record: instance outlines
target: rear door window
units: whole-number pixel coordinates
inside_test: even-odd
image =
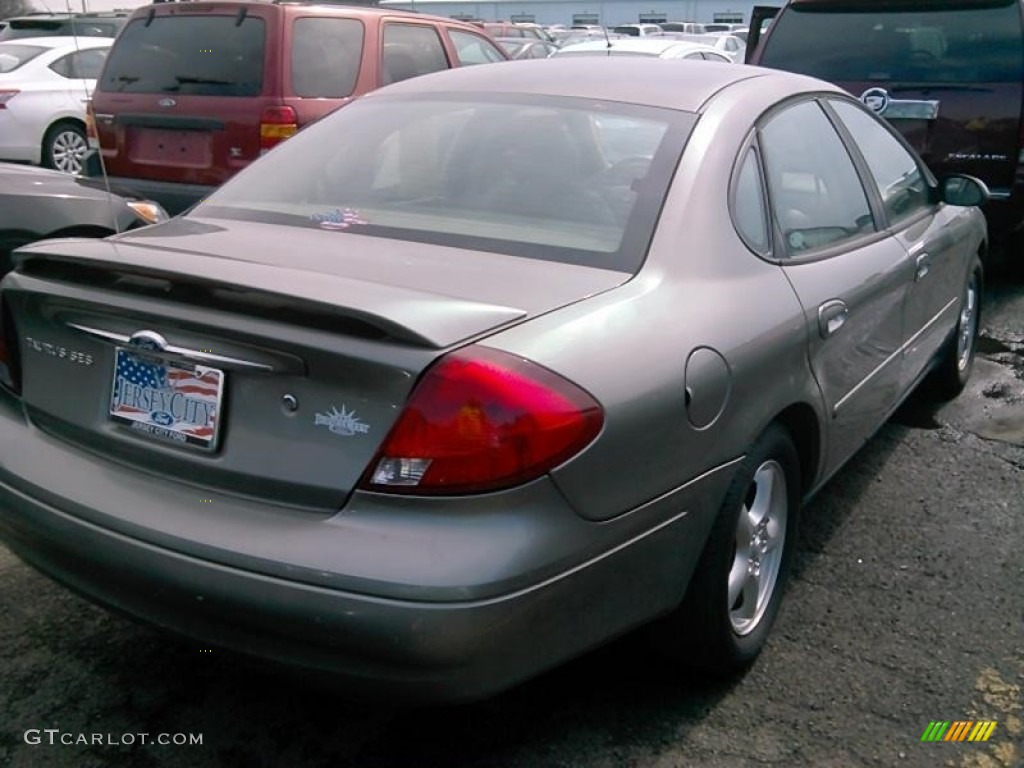
[[[795,105],[772,117],[761,129],[760,136],[768,185],[776,215],[789,255],[797,256],[843,243],[876,230],[866,194],[851,157],[822,109],[817,103],[808,101]]]
[[[342,98],[352,95],[358,75],[364,45],[364,26],[358,19],[303,17],[295,20],[293,26],[291,59],[292,73],[292,86],[296,95],[304,97]]]
[[[957,82],[1020,82],[1024,69],[1021,12],[1018,0],[987,0],[983,2],[956,2],[929,0],[886,2],[884,11],[864,2],[807,2],[789,6],[775,21],[759,63],[832,81],[908,81],[922,83]]]
[[[265,39],[266,35],[264,19],[249,14],[239,21],[236,16],[154,16],[147,27],[145,18],[134,19],[124,30],[110,53],[107,66],[98,87],[100,91],[130,93],[168,93],[172,94],[247,97],[260,95],[263,82]]]
[[[390,23],[385,25],[383,38],[384,42],[383,61],[383,83],[389,84],[421,75],[449,68],[449,63],[445,54],[443,45],[436,29],[432,26],[420,24],[408,24]]]

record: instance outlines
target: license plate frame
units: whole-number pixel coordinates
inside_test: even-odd
[[[122,347],[116,347],[110,393],[107,405],[108,417],[113,421],[127,426],[137,433],[158,441],[205,452],[217,450],[221,429],[225,373],[221,369],[153,356]]]

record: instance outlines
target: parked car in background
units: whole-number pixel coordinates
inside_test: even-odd
[[[612,27],[612,32],[622,35],[633,37],[639,37],[662,36],[664,31],[659,25],[653,24],[623,24]]]
[[[69,13],[41,13],[7,18],[0,22],[0,42],[7,40],[34,37],[76,36],[83,37],[116,37],[128,20],[130,12]]]
[[[704,24],[695,22],[685,22],[670,21],[658,24],[664,32],[669,32],[689,34],[702,34],[707,31]]]
[[[685,59],[713,61],[723,63],[733,63],[730,58],[710,45],[667,38],[653,38],[647,39],[624,38],[608,42],[599,39],[576,43],[566,44],[551,55],[558,58],[573,56],[642,56],[669,59]]]
[[[484,22],[480,25],[488,35],[494,38],[525,38],[551,41],[552,39],[541,26],[534,24],[518,23],[498,21],[496,22]]]
[[[737,63],[744,63],[746,48],[740,39],[728,33],[708,33],[696,35],[672,33],[667,33],[668,36],[676,39],[699,43],[711,46]]]
[[[10,254],[17,247],[46,238],[63,237],[102,237],[166,220],[167,216],[157,203],[141,199],[123,190],[114,190],[109,196],[103,185],[90,180],[51,170],[0,162],[0,278],[11,269]]]
[[[958,0],[872,0],[843,4],[822,0],[793,0],[783,8],[758,44],[754,35],[751,63],[818,77],[842,86],[895,126],[938,175],[963,171],[983,179],[991,190],[991,200],[985,210],[993,236],[1005,241],[1020,234],[1024,221],[1024,68],[1022,6],[1020,0],[990,0],[981,3]],[[1006,249],[1006,256],[1023,265],[1019,246]]]
[[[202,198],[243,167],[302,128],[359,95],[381,86],[445,68],[509,60],[503,50],[477,26],[445,18],[356,6],[245,2],[164,3],[137,10],[115,43],[92,100],[96,138],[108,174],[118,184],[158,201],[175,214]],[[99,173],[98,163],[90,163],[89,174]]]
[[[78,173],[82,167],[82,159],[87,149],[85,103],[93,89],[113,40],[99,37],[53,37],[19,39],[0,42],[0,160],[29,162],[69,173]]]
[[[517,37],[515,38],[495,38],[496,42],[504,49],[511,59],[517,60],[546,58],[559,49],[556,44],[546,41],[528,38]]]
[[[438,72],[376,91],[316,123],[243,171],[182,217],[104,240],[39,243],[21,248],[0,293],[0,538],[20,558],[91,600],[213,646],[300,665],[377,697],[460,700],[490,695],[645,624],[668,656],[706,675],[735,676],[764,648],[798,544],[801,503],[823,486],[930,372],[942,396],[955,396],[970,375],[977,337],[985,230],[983,184],[963,175],[936,180],[893,130],[835,85],[774,70],[653,60],[558,58]]]

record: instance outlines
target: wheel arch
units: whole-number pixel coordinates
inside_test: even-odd
[[[800,402],[790,405],[776,415],[772,422],[780,424],[789,434],[796,450],[799,461],[801,492],[805,497],[812,489],[821,466],[822,448],[822,436],[818,415],[812,406],[806,403]]]

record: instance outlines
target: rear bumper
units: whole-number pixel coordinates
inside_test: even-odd
[[[105,525],[105,512],[81,514],[83,478],[90,475],[104,485],[111,514],[139,504],[131,493],[139,487],[132,471],[67,446],[29,426],[0,401],[0,537],[21,559],[91,600],[155,626],[214,645],[326,675],[354,695],[408,701],[457,701],[484,697],[511,686],[670,610],[680,599],[711,521],[701,500],[720,497],[731,474],[726,466],[632,513],[621,523],[592,524],[575,518],[570,527],[592,533],[589,541],[561,533],[555,545],[541,525],[517,532],[508,525],[532,526],[533,517],[509,509],[488,537],[495,544],[486,557],[470,556],[458,549],[465,534],[439,525],[431,543],[441,555],[422,562],[422,582],[410,586],[412,550],[393,540],[405,526],[395,527],[370,557],[380,575],[395,574],[393,585],[362,589],[333,587],[311,581],[299,563],[280,570],[250,567],[205,553],[200,531],[193,546],[174,547],[124,523]],[[346,531],[344,524],[321,522],[320,551],[308,554],[310,567],[328,550],[337,550],[338,571],[344,571],[346,552],[373,519],[347,510],[357,521]],[[295,554],[263,534],[255,503],[252,517],[236,521],[235,538],[257,540],[267,561],[285,562]],[[161,504],[167,480],[147,478],[151,506]],[[30,466],[62,466],[42,489]],[[16,440],[25,444],[17,459],[7,450]],[[480,589],[482,581],[502,584],[500,591]],[[455,598],[460,577],[465,584],[464,599]],[[546,552],[544,568],[537,565],[537,551]],[[605,545],[594,549],[594,542],[612,532]],[[558,518],[564,510],[550,509],[547,517]],[[417,598],[394,597],[404,590]],[[164,500],[161,515],[172,513]]]
[[[202,185],[177,183],[136,178],[110,177],[110,185],[131,191],[142,198],[156,201],[172,216],[181,213],[210,194],[217,187]],[[83,174],[90,177],[98,177],[102,175],[97,150],[89,150],[83,161]]]

